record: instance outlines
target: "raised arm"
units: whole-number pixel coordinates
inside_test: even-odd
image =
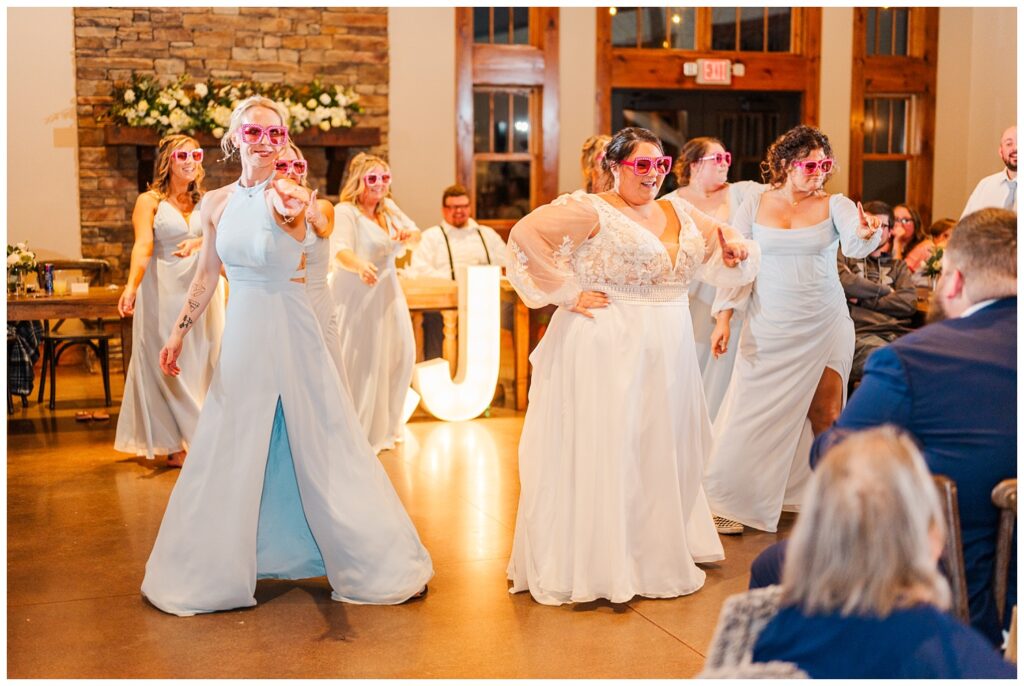
[[[202,315],[215,293],[221,271],[222,263],[216,251],[216,231],[215,218],[218,219],[227,196],[219,196],[211,202],[203,202],[200,218],[203,229],[204,241],[198,257],[196,271],[189,287],[185,302],[179,314],[172,332],[160,354],[160,365],[165,374],[176,376],[181,373],[176,361],[180,354],[184,339],[196,320]]]
[[[328,238],[332,233],[334,229],[334,205],[328,201],[318,198],[316,189],[312,193],[309,206],[306,213],[306,219],[308,224],[317,237]]]
[[[831,213],[834,225],[839,235],[843,254],[851,258],[861,258],[865,257],[878,248],[881,240],[881,234],[878,221],[869,219],[859,203],[854,204],[851,200],[840,194],[835,194],[829,198]]]
[[[132,215],[134,234],[134,241],[130,261],[130,269],[127,282],[118,302],[118,313],[123,317],[134,314],[137,292],[153,252],[154,236],[154,221],[159,202],[157,196],[152,192],[146,192],[138,196]]]
[[[582,291],[571,266],[571,257],[576,248],[597,232],[599,221],[597,211],[588,200],[562,196],[551,204],[539,207],[522,219],[512,228],[507,246],[509,262],[507,276],[526,305],[533,308],[554,304],[571,308],[575,306]]]

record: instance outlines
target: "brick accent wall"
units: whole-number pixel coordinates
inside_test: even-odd
[[[381,129],[381,144],[371,152],[387,156],[389,55],[387,8],[75,8],[74,12],[80,199],[83,257],[105,259],[113,266],[113,283],[125,283],[133,240],[131,213],[138,194],[137,175],[139,162],[135,146],[105,146],[102,116],[109,111],[114,83],[128,80],[133,71],[172,79],[184,73],[196,79],[276,81],[299,84],[321,77],[326,83],[354,86],[366,111],[357,124]],[[216,151],[207,151],[205,188],[216,188],[237,179],[237,161],[222,164]],[[324,186],[327,165],[323,148],[304,150],[310,162],[310,184]]]

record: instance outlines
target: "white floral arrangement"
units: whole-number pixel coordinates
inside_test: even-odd
[[[14,245],[7,244],[7,269],[9,273],[24,273],[32,271],[37,268],[37,263],[36,254],[29,249],[27,242],[21,242]]]
[[[186,75],[169,84],[162,84],[152,77],[133,74],[129,83],[115,87],[110,117],[116,123],[132,127],[154,128],[161,136],[173,133],[209,133],[220,139],[229,126],[231,113],[239,101],[254,95],[262,95],[281,103],[291,115],[290,130],[294,135],[314,126],[324,132],[334,129],[351,128],[356,124],[355,116],[364,112],[352,87],[324,84],[318,78],[309,84],[297,86],[246,81],[219,85],[209,81],[190,84]]]

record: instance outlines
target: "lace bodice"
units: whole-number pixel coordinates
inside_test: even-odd
[[[711,275],[712,280],[735,282],[748,272],[747,282],[756,274],[756,258],[740,269],[726,269],[721,263],[717,243],[708,243],[705,233],[698,228],[685,201],[674,198],[668,200],[680,223],[678,252],[674,260],[657,236],[598,196],[579,194],[561,196],[549,205],[537,209],[513,228],[508,244],[510,259],[508,277],[527,305],[537,307],[550,303],[572,305],[581,290],[604,290],[608,287],[661,287],[681,294],[700,271],[703,279],[708,266],[714,266],[715,261],[706,259],[718,255],[717,263],[723,270],[735,273]],[[591,237],[595,226],[600,230]]]
[[[571,257],[572,270],[581,285],[586,287],[606,285],[643,285],[676,284],[687,285],[704,259],[705,248],[704,241],[690,217],[684,212],[676,212],[680,221],[679,248],[674,264],[666,248],[654,234],[597,196],[589,196],[599,218],[600,230],[594,237],[582,243]]]

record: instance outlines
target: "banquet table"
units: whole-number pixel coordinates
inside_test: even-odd
[[[123,374],[126,374],[132,351],[132,317],[121,318],[116,307],[122,288],[90,287],[87,294],[48,295],[40,293],[31,293],[20,296],[8,295],[7,306],[7,321],[115,318],[119,319],[123,361]]]

